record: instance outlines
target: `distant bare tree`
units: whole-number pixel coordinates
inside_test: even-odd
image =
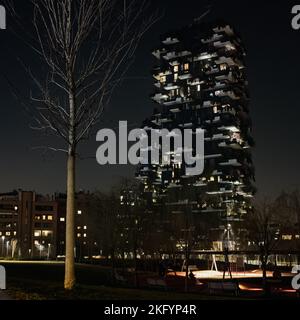
[[[266,200],[260,203],[256,203],[254,208],[252,212],[248,215],[246,223],[248,234],[249,240],[252,241],[259,250],[261,263],[263,274],[263,285],[266,292],[267,286],[267,262],[272,250],[276,247],[280,239],[280,225],[276,214],[276,210],[273,203]]]
[[[276,205],[276,210],[281,221],[283,225],[283,229],[287,232],[290,232],[291,234],[300,235],[300,194],[299,189],[291,192],[282,192],[279,197],[277,197],[275,201]],[[289,248],[287,249],[293,250],[297,249],[298,253],[297,258],[300,264],[300,240],[296,238],[294,241],[290,241]]]
[[[157,18],[156,14],[145,16],[148,1],[141,0],[31,0],[33,7],[33,17],[34,37],[28,41],[34,53],[38,55],[41,63],[38,76],[33,72],[34,68],[26,68],[29,75],[35,86],[31,95],[31,105],[32,118],[36,121],[35,129],[50,132],[61,138],[66,147],[62,148],[50,147],[55,151],[64,151],[67,155],[67,206],[65,279],[64,283],[65,289],[72,289],[75,283],[74,247],[75,181],[75,168],[78,144],[88,138],[91,131],[102,115],[103,111],[108,105],[115,88],[119,85],[131,62],[138,45],[143,35],[151,26]]]

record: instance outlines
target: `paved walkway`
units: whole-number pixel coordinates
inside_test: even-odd
[[[12,300],[12,298],[4,291],[0,290],[0,300]]]

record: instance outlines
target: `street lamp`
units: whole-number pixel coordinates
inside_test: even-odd
[[[9,241],[7,241],[6,244],[6,255],[8,258],[9,245]]]
[[[51,245],[49,242],[48,246],[48,250],[47,259],[49,260],[50,259],[50,255]]]
[[[1,237],[2,241],[2,249],[1,253],[4,257],[4,244],[5,236],[3,236]]]
[[[40,253],[40,259],[42,256],[42,244],[39,245]]]

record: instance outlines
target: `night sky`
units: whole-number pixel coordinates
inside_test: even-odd
[[[119,120],[127,120],[132,127],[139,127],[143,119],[151,115],[154,105],[148,97],[153,90],[152,85],[151,68],[156,63],[150,52],[158,43],[160,34],[190,23],[204,12],[207,4],[213,3],[212,10],[205,20],[213,20],[220,17],[233,24],[240,33],[247,51],[247,69],[251,99],[251,115],[253,122],[253,132],[256,142],[256,146],[253,152],[256,169],[256,185],[261,196],[276,196],[280,191],[298,188],[300,184],[300,152],[299,148],[300,128],[299,122],[300,114],[300,92],[299,88],[300,64],[300,31],[294,31],[291,26],[291,8],[297,1],[244,1],[159,0],[152,0],[154,7],[165,13],[161,19],[144,38],[138,50],[136,59],[128,74],[128,78],[115,93],[113,100],[96,131],[104,127],[116,127]],[[29,128],[30,118],[13,97],[5,80],[0,77],[0,151],[0,193],[19,188],[45,193],[65,190],[65,155],[54,153],[43,154],[42,150],[32,150],[32,147],[55,144],[56,142],[40,136]],[[110,166],[100,167],[95,159],[79,160],[77,185],[79,189],[91,190],[100,189],[106,190],[118,181],[120,176],[133,177],[135,169],[130,166]],[[23,52],[17,39],[10,37],[6,31],[0,31],[0,75],[5,74],[24,92],[29,94],[28,82],[26,76],[17,62],[16,57],[22,57]],[[81,157],[95,156],[98,145],[93,134],[88,144],[80,148]],[[25,59],[30,59],[27,52]]]

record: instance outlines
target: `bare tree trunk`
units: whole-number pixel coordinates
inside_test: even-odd
[[[75,261],[74,257],[75,237],[74,231],[75,227],[75,166],[75,154],[68,154],[67,177],[67,202],[66,225],[66,247],[65,270],[65,275],[64,286],[66,290],[73,290],[75,283]]]
[[[66,247],[65,270],[65,275],[64,286],[66,290],[71,290],[74,288],[76,279],[75,278],[75,257],[74,257],[75,239],[75,175],[76,155],[75,138],[76,134],[75,129],[75,111],[76,111],[74,94],[71,92],[69,96],[70,112],[70,116],[69,139],[70,143],[69,147],[67,169],[67,202],[66,225]],[[73,80],[71,86],[73,89]]]
[[[268,256],[264,254],[261,255],[262,268],[263,286],[264,294],[267,296],[269,294],[267,278],[267,264]]]

